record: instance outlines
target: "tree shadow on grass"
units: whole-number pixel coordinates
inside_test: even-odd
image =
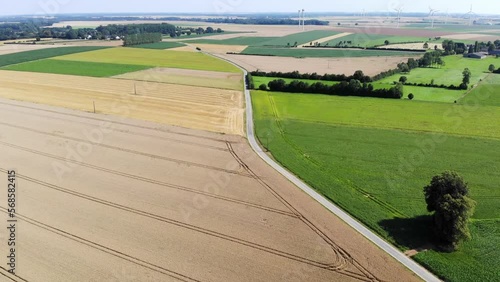
[[[383,229],[387,231],[390,237],[392,237],[396,244],[402,247],[410,249],[421,250],[432,248],[435,242],[434,239],[432,216],[428,215],[411,218],[396,218],[380,221],[379,224]]]

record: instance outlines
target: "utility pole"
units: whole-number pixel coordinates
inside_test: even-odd
[[[94,100],[93,103],[94,115],[96,113],[96,109],[95,102]]]

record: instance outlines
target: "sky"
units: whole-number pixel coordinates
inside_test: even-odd
[[[11,5],[2,5],[0,15],[7,15],[34,14],[38,15],[66,13],[205,13],[214,14],[268,12],[294,12],[301,8],[311,12],[361,12],[364,8],[365,12],[391,12],[402,5],[404,12],[429,12],[429,6],[442,12],[459,13],[467,13],[473,3],[473,11],[478,14],[500,14],[500,1],[496,0],[339,0],[228,0],[106,0],[11,0]]]

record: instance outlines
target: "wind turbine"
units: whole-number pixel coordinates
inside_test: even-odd
[[[431,19],[432,25],[431,23],[431,28],[434,28],[434,22],[435,18],[434,17],[435,13],[439,12],[439,10],[433,9],[430,7],[429,8],[429,16]]]
[[[302,25],[304,31],[305,29],[305,9],[302,9]]]
[[[401,5],[400,7],[395,9],[396,12],[398,12],[397,21],[397,26],[399,29],[400,25],[401,19],[401,14],[403,10],[403,8]]]
[[[471,4],[470,11],[464,15],[464,17],[469,19],[469,26],[472,26],[473,20],[473,16],[476,14],[473,12],[473,8]]]
[[[449,9],[446,10],[445,25],[449,24],[448,23],[450,15],[449,10]]]

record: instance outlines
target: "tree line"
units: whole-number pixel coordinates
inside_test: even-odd
[[[137,34],[134,34],[128,35],[123,38],[123,46],[130,46],[143,44],[147,44],[161,42],[162,40],[162,34],[160,33],[141,33]]]
[[[482,42],[476,41],[475,43],[468,46],[463,43],[458,43],[451,40],[445,39],[442,44],[444,51],[444,55],[448,55],[463,54],[467,53],[469,54],[484,51],[493,51],[500,48],[500,40],[490,41],[486,42]]]
[[[288,72],[266,72],[257,70],[259,71],[254,71],[249,74],[254,75],[252,76],[284,78],[297,79],[319,80],[324,81],[349,81],[353,79],[358,80],[363,83],[368,82],[372,82],[372,79],[364,74],[361,70],[356,71],[353,75],[349,76],[342,74],[328,74],[320,75],[316,73],[306,73],[302,74],[298,71]]]
[[[211,27],[203,28],[200,27],[196,28],[191,27],[185,28],[166,23],[150,24],[132,24],[120,25],[114,24],[106,26],[100,26],[96,28],[91,28],[73,29],[72,26],[47,28],[55,22],[42,20],[38,21],[31,20],[18,23],[14,23],[0,24],[0,40],[13,40],[31,38],[36,38],[38,42],[42,38],[75,39],[113,39],[117,37],[122,37],[133,34],[152,33],[159,33],[164,35],[168,35],[172,37],[179,37],[183,35],[219,33],[225,32],[221,29],[215,29]]]
[[[289,83],[282,79],[278,79],[269,82],[267,86],[264,84],[259,86],[259,90],[268,90],[278,92],[299,93],[322,94],[340,96],[374,97],[379,98],[401,99],[403,96],[403,84],[398,84],[390,89],[374,89],[373,84],[363,83],[356,79],[352,79],[348,82],[346,81],[342,81],[338,84],[332,85],[328,85],[321,82],[317,82],[310,84],[302,81],[296,80]]]

